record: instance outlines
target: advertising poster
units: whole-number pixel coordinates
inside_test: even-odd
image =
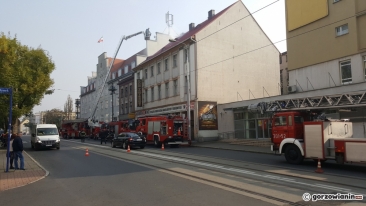
[[[198,102],[198,112],[199,126],[199,130],[218,130],[217,111],[217,103],[215,102],[205,102],[201,101],[203,102]]]

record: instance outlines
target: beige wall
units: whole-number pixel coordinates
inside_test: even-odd
[[[147,52],[147,56],[150,56],[154,54],[163,47],[169,43],[169,35],[157,32],[156,35],[156,40],[147,40],[146,43]]]
[[[288,62],[289,71],[307,66],[316,64],[359,53],[359,45],[358,41],[363,42],[366,35],[364,35],[361,41],[357,39],[361,37],[366,28],[361,26],[364,21],[363,17],[358,17],[358,21],[356,17],[348,18],[355,15],[355,10],[365,10],[366,6],[361,1],[351,0],[343,0],[335,3],[331,0],[328,1],[329,12],[328,16],[312,23],[289,32],[287,32]],[[335,28],[344,24],[348,24],[349,33],[341,36],[336,36]],[[308,2],[302,1],[305,5]],[[288,3],[286,3],[288,9],[292,9],[288,7]],[[287,10],[287,17],[289,18]],[[303,15],[307,15],[305,12]]]
[[[263,87],[271,96],[275,95],[279,95],[279,69],[279,51],[273,46],[266,47],[246,54],[245,53],[272,43],[260,28],[253,18],[249,17],[245,18],[249,13],[240,0],[221,16],[201,31],[196,36],[197,42],[197,67],[198,101],[216,101],[219,103],[224,103],[249,99],[249,89],[253,94],[250,95],[250,99],[263,97]],[[244,19],[228,27],[227,26],[233,22],[243,17]],[[207,38],[204,37],[211,34],[214,34]],[[217,31],[225,27],[225,30]],[[268,96],[265,91],[264,96]],[[233,58],[239,54],[240,56]]]

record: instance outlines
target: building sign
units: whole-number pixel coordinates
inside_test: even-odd
[[[136,112],[136,117],[144,116],[149,115],[153,115],[170,114],[180,112],[186,112],[187,110],[187,104],[182,104],[180,105],[176,105],[164,107],[149,110],[137,111]],[[191,110],[195,109],[194,108],[194,103],[191,103]]]
[[[217,113],[217,103],[215,102],[198,102],[198,112],[199,126],[199,130],[218,130]]]
[[[135,117],[135,113],[129,113],[128,116],[129,119],[134,119]]]
[[[137,79],[137,107],[142,107],[142,81],[141,79]]]

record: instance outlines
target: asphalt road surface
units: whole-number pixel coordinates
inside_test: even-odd
[[[255,198],[229,191],[229,190],[194,181],[164,172],[152,168],[129,162],[109,156],[92,153],[86,158],[85,151],[78,149],[76,144],[71,142],[62,142],[60,150],[52,149],[34,151],[30,149],[29,136],[23,136],[25,150],[49,172],[49,176],[37,182],[18,188],[2,192],[0,196],[0,205],[103,205],[211,205],[272,205],[271,203]]]

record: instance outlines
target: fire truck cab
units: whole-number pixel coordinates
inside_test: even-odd
[[[139,123],[136,129],[137,132],[141,132],[146,138],[148,143],[152,143],[159,148],[162,144],[167,144],[173,146],[178,146],[182,144],[190,144],[190,141],[188,139],[187,125],[186,120],[179,116],[153,116],[151,117],[143,117],[138,119]]]
[[[91,133],[90,128],[88,124],[86,119],[77,119],[75,120],[66,120],[62,122],[61,130],[61,134],[60,134],[64,139],[75,138],[79,138],[79,134],[81,131],[85,131],[88,137],[89,135],[90,137]]]
[[[304,158],[318,160],[334,160],[338,163],[342,164],[345,162],[349,162],[366,163],[366,139],[362,138],[353,138],[352,123],[339,120],[332,121],[328,120],[313,120],[312,122],[307,114],[293,111],[275,113],[272,118],[272,135],[271,140],[273,144],[270,149],[284,155],[288,163],[294,164],[298,164],[302,162]]]

